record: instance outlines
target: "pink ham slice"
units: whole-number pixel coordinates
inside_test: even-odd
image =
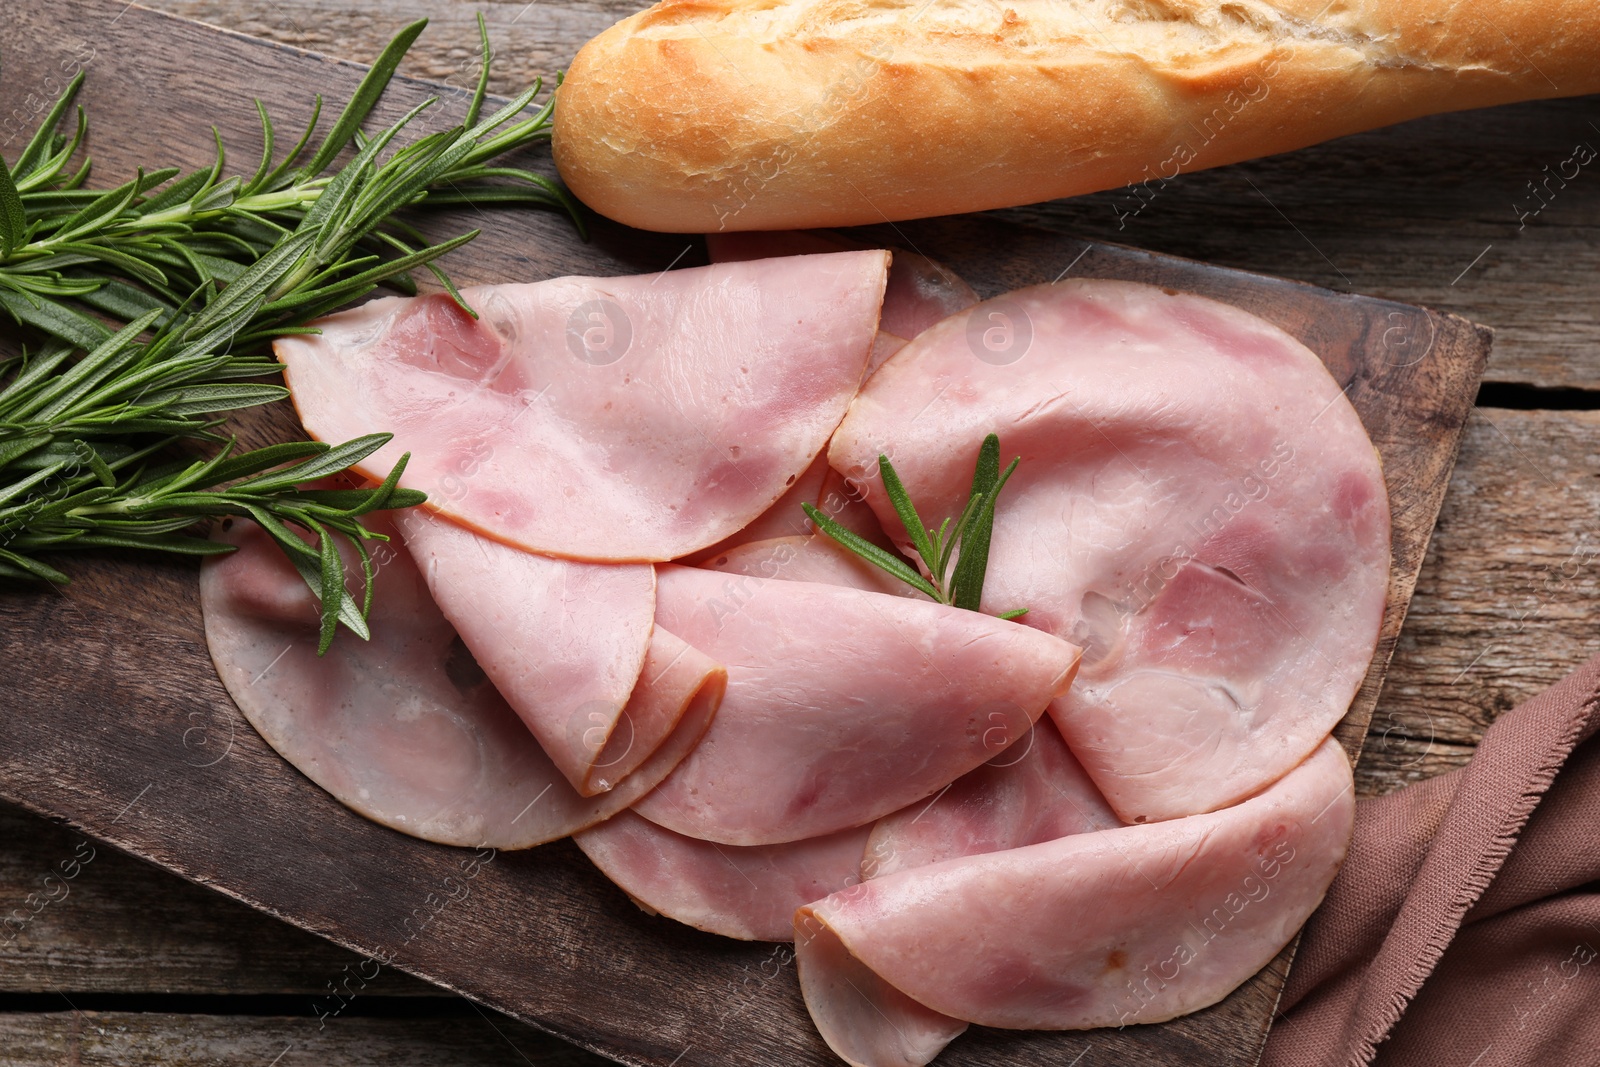
[[[596,866],[641,906],[701,930],[743,940],[791,941],[794,912],[801,906],[856,882],[868,828],[860,827],[817,838],[775,845],[738,847],[697,840],[660,827],[631,812],[623,812],[575,836],[574,840]]]
[[[806,536],[782,537],[737,546],[708,559],[703,565],[705,569],[750,577],[821,583],[928,601],[928,597],[859,557],[826,536],[815,534]]]
[[[975,305],[979,299],[969,284],[942,263],[912,251],[893,249],[893,260],[884,297],[880,329],[900,341],[913,338],[937,322]],[[731,262],[779,256],[824,253],[862,247],[860,242],[827,231],[721,232],[706,235],[708,255],[713,262]]]
[[[863,374],[863,382],[868,378],[885,362],[908,343],[905,338],[880,330],[876,336],[871,354]]]
[[[819,454],[810,467],[794,481],[774,505],[742,529],[715,545],[687,557],[681,561],[694,566],[738,546],[766,540],[810,533],[813,527],[803,509],[802,504],[815,504],[822,492],[825,479],[830,472],[825,454]]]
[[[830,467],[822,487],[817,506],[822,513],[847,529],[884,548],[894,547],[873,509],[867,502],[865,487],[847,479]]]
[[[1030,735],[1007,752],[963,776],[933,798],[889,815],[875,824],[861,863],[863,878],[873,878],[954,858],[1002,851],[1073,835],[1111,829],[1122,825],[1069,750],[1048,716],[1037,721]]]
[[[413,453],[403,484],[430,493],[429,506],[498,540],[550,555],[601,562],[667,560],[708,547],[747,525],[775,502],[818,456],[857,387],[874,342],[889,253],[864,251],[717,265],[642,277],[578,278],[470,289],[462,294],[482,317],[474,321],[444,296],[381,299],[319,321],[322,335],[279,339],[275,347],[302,421],[313,436],[336,441],[382,429],[395,439],[365,462],[367,473],[383,472],[406,451]]]
[[[842,941],[815,927],[810,919],[795,931],[801,983],[808,1008],[828,1046],[852,1067],[924,1067],[970,1024],[932,1010],[892,986],[849,952]]]
[[[967,495],[977,445],[987,432],[999,432],[1003,454],[1023,458],[999,505],[984,595],[986,610],[1028,606],[1027,623],[1085,645],[1084,667],[1072,691],[1051,709],[1068,743],[1124,822],[1158,820],[1219,808],[1261,789],[1304,758],[1343,716],[1372,658],[1386,599],[1390,528],[1387,497],[1377,457],[1352,407],[1315,355],[1276,327],[1228,305],[1129,282],[1075,281],[1026,289],[985,305],[935,327],[902,350],[865,385],[831,444],[830,464],[859,483],[892,538],[905,536],[877,481],[877,454],[889,452],[913,499],[932,517],[956,513]]]
[[[871,879],[951,859],[1002,851],[1121,825],[1046,715],[1017,747],[962,777],[934,797],[887,816],[874,825],[861,860],[862,879]],[[836,938],[812,938],[811,996],[840,1014],[832,1016],[830,1043],[849,1063],[879,1067],[924,1065],[966,1028],[966,1023],[929,1009],[895,989],[849,954]]]
[[[927,1058],[862,1056],[887,1041],[882,1019],[873,1024],[871,1007],[883,1003],[902,1016],[920,1005],[930,1032],[938,1016],[1004,1028],[1077,1029],[1163,1021],[1217,1002],[1274,958],[1320,901],[1343,858],[1353,826],[1354,801],[1349,763],[1331,739],[1298,768],[1256,798],[1218,812],[1151,825],[1125,827],[916,868],[868,881],[801,909],[796,917],[798,972],[807,1004],[826,1041],[853,1062],[873,1066],[927,1062]],[[879,978],[878,988],[838,979],[864,969]]]
[[[368,643],[341,634],[326,657],[317,657],[318,610],[307,586],[258,526],[237,520],[216,535],[238,551],[206,560],[201,572],[201,598],[208,644],[221,679],[252,726],[287,760],[345,805],[377,822],[432,842],[519,849],[566,836],[620,811],[660,781],[695,744],[711,720],[726,679],[722,668],[666,631],[656,627],[632,701],[640,719],[670,715],[678,728],[622,785],[600,796],[584,799],[572,787],[492,685],[428,594],[426,584],[407,554],[396,547],[382,553],[375,581],[375,611]],[[368,522],[376,531],[394,533],[381,516]]]
[[[421,508],[397,514],[394,520],[434,599],[486,674],[580,795],[590,796],[608,790],[638,767],[671,734],[678,722],[666,716],[638,722],[629,701],[652,641],[655,574],[650,564],[595,564],[556,559],[500,544]]]
[[[967,283],[944,265],[917,253],[896,249],[879,326],[880,330],[897,338],[913,339],[933,325],[978,303],[978,296]]]
[[[728,667],[728,689],[715,723],[691,756],[635,809],[649,820],[685,835],[725,844],[758,846],[815,837],[872,821],[936,790],[1016,742],[1071,680],[1080,650],[1063,640],[975,612],[831,585],[736,576],[680,566],[659,566],[656,621]]]

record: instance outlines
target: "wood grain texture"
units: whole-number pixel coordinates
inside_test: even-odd
[[[1266,159],[1005,213],[1007,217],[1105,240],[1455,312],[1497,328],[1495,355],[1488,378],[1547,386],[1600,387],[1600,241],[1600,161],[1559,174],[1580,142],[1600,151],[1600,98],[1529,103],[1427,118]],[[458,86],[475,73],[476,12],[484,12],[503,72],[494,83],[501,92],[564,66],[582,43],[621,17],[648,5],[642,0],[501,0],[391,0],[379,6],[339,0],[153,0],[152,6],[237,30],[368,62],[400,25],[423,16],[434,20],[402,70]]]
[[[85,1011],[73,1011],[63,1002],[61,1011],[0,1014],[0,1062],[11,1067],[268,1067],[603,1067],[604,1060],[506,1020],[488,1017],[461,1019],[339,1019],[320,1029],[316,1019]]]
[[[519,91],[537,77],[548,78],[566,66],[583,42],[646,5],[638,0],[562,0],[558,3],[521,0],[388,0],[381,4],[358,4],[343,0],[160,0],[145,6],[234,31],[369,64],[401,26],[426,17],[431,25],[400,67],[402,74],[440,84],[470,88],[478,74],[479,40],[475,17],[482,12],[496,52],[490,90],[505,97]]]
[[[775,965],[771,947],[724,942],[639,914],[566,843],[471,865],[471,854],[408,840],[352,816],[290,769],[241,722],[208,666],[197,612],[192,566],[170,561],[107,557],[74,561],[78,583],[65,595],[7,596],[0,680],[0,792],[35,810],[59,813],[95,835],[293,922],[632,1063],[833,1062],[808,1025],[790,967]],[[1396,518],[1396,572],[1384,646],[1341,739],[1358,746],[1444,487],[1487,344],[1464,320],[1102,246],[967,218],[902,226],[893,238],[949,260],[986,294],[1071,272],[1149,280],[1219,295],[1277,320],[1321,352],[1349,391],[1386,460]],[[90,114],[111,129],[140,128],[141,139],[97,137],[101,182],[125,172],[155,144],[190,166],[205,160],[210,140],[186,115],[216,116],[229,145],[255,145],[248,92],[260,93],[280,116],[302,113],[314,89],[341,98],[360,76],[350,65],[189,28],[121,5],[70,2],[17,13],[12,35],[25,43],[6,75],[45,84],[53,68],[88,55]],[[1163,1026],[1081,1035],[975,1033],[940,1061],[951,1065],[1070,1061],[1090,1045],[1115,1058],[1190,1064],[1251,1062],[1264,1034],[1285,966],[1282,959],[1219,1006]],[[503,217],[452,269],[464,281],[662,269],[697,246],[600,226],[592,246],[579,245],[557,217]],[[248,437],[261,442],[296,432],[281,406],[243,421]],[[391,115],[425,90],[396,84],[385,107]],[[468,212],[430,222],[441,233],[480,220]],[[41,651],[24,658],[14,642],[23,635]]]
[[[1595,652],[1595,622],[1600,613],[1600,411],[1545,412],[1477,408],[1469,422],[1463,449],[1375,718],[1361,773],[1368,792],[1383,792],[1465,763],[1478,739],[1497,716],[1561,678]]]
[[[72,993],[227,995],[295,994],[305,996],[301,1014],[312,1015],[312,999],[324,996],[361,957],[108,847],[10,806],[0,804],[0,992],[19,993],[60,990]],[[436,995],[438,990],[407,975],[390,970],[365,991],[372,996]]]

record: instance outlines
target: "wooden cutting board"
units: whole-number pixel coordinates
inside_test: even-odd
[[[62,560],[77,581],[65,591],[0,591],[0,797],[68,823],[114,845],[371,957],[331,984],[353,993],[386,966],[409,971],[626,1063],[659,1065],[836,1064],[806,1017],[787,947],[722,940],[639,912],[566,841],[523,853],[480,854],[421,843],[353,816],[278,757],[244,722],[215,676],[204,645],[194,565],[125,553]],[[1381,642],[1361,691],[1337,734],[1353,757],[1359,751],[1444,492],[1490,345],[1490,332],[1456,316],[966,216],[886,227],[874,237],[945,260],[985,295],[1062,276],[1134,278],[1235,303],[1280,325],[1320,354],[1353,401],[1382,457],[1392,504],[1394,566]],[[213,122],[245,171],[259,149],[253,95],[289,128],[303,121],[316,91],[341,104],[358,81],[362,68],[111,2],[64,1],[10,8],[1,96],[0,143],[12,155],[65,80],[84,66],[97,185],[123,181],[137,164],[208,164]],[[945,1065],[1055,1064],[1246,1065],[1256,1063],[1293,952],[1289,951],[1218,1006],[1166,1024],[1080,1033],[1015,1033],[974,1028],[939,1059]],[[437,235],[482,225],[485,234],[448,262],[459,282],[526,281],[563,274],[641,273],[704,262],[699,240],[635,232],[600,222],[588,245],[550,213],[469,210],[427,221]],[[236,420],[249,445],[300,435],[291,412],[283,405]],[[419,82],[396,82],[379,116],[388,119],[433,91]],[[458,92],[422,128],[436,128],[464,109]],[[329,993],[317,1010],[337,1015],[342,1001]]]

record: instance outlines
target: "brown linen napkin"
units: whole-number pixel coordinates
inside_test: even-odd
[[[1468,767],[1357,805],[1354,842],[1345,865],[1306,928],[1261,1067],[1347,1065],[1494,1067],[1600,1062],[1600,883],[1600,740],[1589,740],[1600,726],[1600,661],[1599,655],[1557,685],[1505,715],[1489,729]]]

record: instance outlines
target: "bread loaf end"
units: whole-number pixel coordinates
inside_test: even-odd
[[[1600,90],[1600,5],[1579,0],[1502,0],[1460,5],[1444,0],[1227,0],[849,0],[665,0],[600,34],[579,52],[559,93],[553,143],[558,170],[574,193],[597,211],[630,225],[673,233],[846,226],[1018,205],[1160,178],[1286,150],[1437,111]]]

